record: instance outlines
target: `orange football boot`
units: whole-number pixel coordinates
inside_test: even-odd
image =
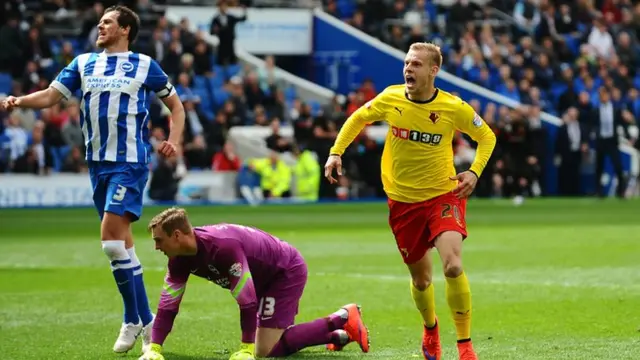
[[[338,345],[331,343],[327,344],[326,343],[326,347],[328,351],[342,351],[344,347],[344,345]]]
[[[459,360],[478,360],[477,354],[475,352],[472,345],[471,341],[467,341],[462,343],[457,343],[457,346],[459,354]]]
[[[436,323],[433,328],[429,329],[425,326],[424,327],[423,333],[422,352],[425,360],[441,360],[442,354],[442,350],[439,335],[439,326],[436,318]]]
[[[369,332],[362,319],[360,306],[356,304],[350,304],[343,307],[348,313],[347,321],[344,326],[344,329],[347,333],[349,337],[349,342],[357,342],[364,353],[369,352],[370,343],[369,340]]]

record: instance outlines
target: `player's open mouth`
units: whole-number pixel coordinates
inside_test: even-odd
[[[415,79],[414,77],[410,75],[406,75],[405,78],[405,83],[408,85],[414,85],[415,83]]]

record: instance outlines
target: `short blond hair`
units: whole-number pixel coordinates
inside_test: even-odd
[[[427,52],[428,58],[431,63],[438,66],[440,68],[442,65],[443,59],[441,50],[439,46],[435,44],[426,42],[418,42],[411,44],[409,50],[419,51],[423,51]]]
[[[154,228],[159,227],[165,234],[170,235],[176,230],[178,230],[185,234],[190,234],[192,231],[192,227],[188,219],[187,213],[185,209],[177,207],[172,207],[163,211],[151,219],[147,228],[150,233]]]

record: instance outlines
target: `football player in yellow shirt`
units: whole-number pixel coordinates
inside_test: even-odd
[[[429,254],[433,246],[437,249],[443,264],[446,297],[456,328],[459,360],[477,360],[471,341],[471,295],[469,283],[462,266],[461,252],[463,240],[467,237],[465,218],[466,199],[472,192],[495,147],[497,137],[471,106],[456,96],[436,88],[434,82],[442,63],[442,55],[439,47],[429,43],[413,43],[406,56],[403,70],[405,85],[392,85],[352,114],[341,129],[325,166],[325,175],[333,184],[337,181],[333,176],[334,168],[340,176],[342,172],[341,156],[366,124],[385,120],[389,125],[381,165],[383,187],[388,197],[389,223],[396,240],[398,249],[411,274],[411,294],[424,322],[422,352],[426,360],[440,360],[442,355],[432,279],[432,264]],[[452,140],[456,131],[461,131],[471,136],[478,144],[475,161],[467,171],[455,174]],[[341,350],[337,347],[328,347],[332,350]]]

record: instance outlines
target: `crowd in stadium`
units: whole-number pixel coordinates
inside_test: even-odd
[[[640,5],[633,6],[630,0],[610,0],[565,2],[544,0],[492,1],[487,4],[513,17],[514,22],[485,23],[489,12],[482,2],[461,0],[450,2],[369,0],[358,5],[355,1],[329,0],[324,3],[327,12],[403,51],[414,41],[432,41],[440,44],[445,55],[444,70],[521,103],[517,109],[466,99],[495,131],[499,139],[498,148],[476,191],[481,196],[544,195],[544,161],[554,161],[559,167],[559,190],[562,195],[579,195],[580,170],[585,164],[597,162],[607,154],[619,159],[617,130],[634,146],[639,146],[636,119],[640,118],[640,73],[636,74],[640,61],[637,30],[640,26]],[[188,23],[170,24],[161,14],[156,17],[147,37],[139,40],[135,48],[157,59],[173,80],[187,113],[182,162],[189,169],[220,171],[237,170],[244,159],[236,159],[231,145],[225,146],[228,129],[234,126],[253,125],[270,126],[275,132],[266,145],[278,152],[289,152],[294,145],[316,151],[322,163],[342,123],[348,115],[381,91],[366,80],[358,91],[321,109],[302,102],[275,80],[271,70],[276,66],[272,57],[267,57],[264,68],[245,68],[237,64],[234,56],[225,56],[226,62],[220,62],[222,46],[216,50],[198,35],[187,30]],[[68,1],[49,1],[41,4],[40,13],[32,11],[21,2],[10,0],[0,13],[0,43],[4,44],[0,57],[0,93],[19,95],[45,88],[61,68],[81,52],[93,50],[96,23],[108,2],[83,2],[76,17],[83,19],[82,33],[72,38],[48,37],[44,31],[46,12],[63,18],[73,3]],[[41,111],[16,110],[9,114],[0,113],[0,170],[21,173],[86,172],[78,101],[72,100],[65,104]],[[355,177],[368,186],[372,195],[382,195],[379,173],[379,160],[383,145],[363,135],[344,158]],[[168,132],[168,114],[156,100],[150,113],[153,143],[163,139]],[[554,147],[550,147],[539,115],[543,112],[559,116],[565,124],[560,130]],[[463,169],[474,157],[473,142],[460,135],[454,144],[457,166]],[[291,124],[295,130],[295,139],[284,139],[276,133],[281,124]],[[151,13],[148,0],[130,3],[142,14]],[[323,184],[323,197],[334,197],[336,190]],[[623,178],[620,161],[613,161],[617,173]],[[613,130],[607,128],[610,119]]]
[[[500,136],[497,151],[478,191],[487,194],[539,193],[537,187],[531,188],[542,176],[543,162],[550,159],[559,165],[559,190],[562,195],[578,195],[579,189],[581,166],[595,162],[597,179],[602,170],[601,159],[608,155],[619,160],[617,132],[639,149],[637,120],[640,116],[640,99],[637,89],[640,85],[639,58],[640,43],[637,32],[640,27],[640,4],[634,4],[629,0],[592,0],[576,1],[516,0],[431,2],[419,0],[412,2],[367,1],[361,8],[349,1],[328,0],[326,6],[327,12],[405,52],[412,42],[428,40],[440,44],[445,55],[443,70],[523,104],[518,109],[511,109],[490,103],[482,107],[477,100],[467,99]],[[565,124],[561,129],[554,149],[547,146],[546,131],[541,126],[541,111],[560,117]],[[499,11],[512,16],[513,22],[489,22],[490,15]],[[461,154],[467,154],[468,139],[460,138]],[[619,177],[623,177],[619,161],[612,161]],[[601,129],[608,121],[611,117],[613,130]],[[618,195],[622,195],[624,181],[620,181]],[[589,156],[590,144],[596,156]],[[612,107],[611,115],[602,113]]]

